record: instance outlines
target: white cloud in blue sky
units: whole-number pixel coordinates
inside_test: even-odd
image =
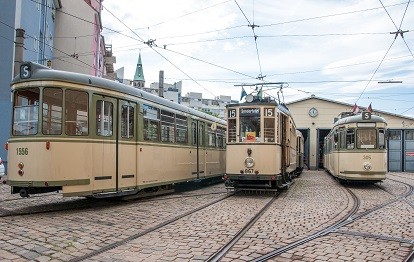
[[[255,79],[261,72],[268,82],[289,82],[289,87],[284,90],[286,102],[306,97],[311,94],[352,104],[358,100],[358,105],[367,106],[371,103],[375,109],[414,117],[413,103],[414,99],[414,57],[407,47],[414,53],[414,4],[402,1],[388,0],[336,1],[316,0],[298,1],[230,0],[126,1],[104,0],[103,26],[123,33],[114,33],[104,28],[105,42],[112,45],[117,61],[115,68],[125,67],[125,78],[133,78],[139,51],[141,53],[146,84],[158,81],[158,72],[163,69],[167,84],[182,80],[184,92],[202,92],[204,97],[211,98],[215,95],[231,95],[234,100],[239,98],[241,88],[233,85],[244,83],[258,83]],[[396,32],[404,15],[401,30],[411,30],[404,34],[404,41],[399,34],[391,48],[394,37],[390,32]],[[378,84],[378,80],[401,80],[403,84]],[[144,42],[154,38],[158,47],[149,48]],[[256,25],[257,47],[249,23]],[[276,96],[276,90],[271,90],[269,94]],[[374,73],[385,55],[385,58],[375,74]]]

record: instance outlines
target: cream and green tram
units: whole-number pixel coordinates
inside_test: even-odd
[[[355,181],[376,182],[385,180],[387,171],[386,129],[387,125],[386,120],[378,115],[374,115],[369,112],[363,112],[359,114],[343,113],[335,123],[333,128],[324,141],[324,168],[335,177],[343,181]]]
[[[275,101],[268,99],[256,99],[250,102],[235,104],[231,104],[227,106],[227,124],[226,171],[224,178],[226,187],[238,189],[256,189],[273,190],[286,187],[291,183],[298,170],[297,145],[296,130],[294,122],[289,111],[285,105],[278,105]]]
[[[8,183],[11,187],[12,193],[19,193],[23,197],[33,194],[59,190],[66,196],[110,197],[137,194],[155,194],[155,192],[172,191],[175,184],[190,181],[200,181],[221,180],[225,170],[225,134],[226,122],[205,113],[183,106],[133,87],[109,80],[76,73],[58,71],[33,63],[23,63],[20,68],[20,74],[11,83],[13,111],[11,135],[6,146],[8,150]]]

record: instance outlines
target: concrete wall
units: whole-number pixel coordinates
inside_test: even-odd
[[[55,46],[54,59],[52,62],[52,68],[56,69],[92,75],[96,75],[96,69],[94,68],[96,64],[96,50],[98,50],[99,43],[99,38],[95,23],[96,23],[96,11],[84,1],[63,0],[61,12],[56,12],[57,21],[55,33]],[[74,17],[68,14],[76,16]]]

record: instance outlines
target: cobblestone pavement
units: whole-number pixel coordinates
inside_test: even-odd
[[[225,244],[265,205],[272,199],[270,195],[241,195],[231,196],[214,204],[148,233],[147,230],[204,205],[221,199],[227,195],[224,186],[220,184],[193,191],[141,200],[137,200],[93,208],[20,216],[0,217],[0,261],[67,261],[82,257],[87,261],[205,261]],[[414,185],[414,173],[390,173],[387,180],[377,185],[340,185],[323,171],[305,171],[288,191],[282,193],[264,214],[235,245],[221,261],[249,261],[325,228],[333,224],[349,213],[355,203],[345,187],[349,188],[361,200],[361,206],[356,216],[362,215],[335,231],[306,243],[271,259],[273,261],[401,261],[412,251],[414,240],[413,195],[403,198],[409,187],[396,181]],[[80,200],[63,198],[57,193],[50,193],[42,197],[17,200],[15,195],[11,196],[9,186],[0,185],[0,210],[39,209],[46,205],[53,205]],[[362,213],[388,201],[390,204],[367,214]]]

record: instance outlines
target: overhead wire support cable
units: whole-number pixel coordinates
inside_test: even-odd
[[[409,32],[409,30],[402,30],[401,27],[403,22],[409,5],[411,0],[409,0],[407,4],[402,18],[400,24],[400,25],[398,28],[388,11],[384,5],[381,0],[379,0],[383,8],[394,25],[397,31],[393,32],[390,32],[390,34],[395,34],[395,39],[400,35],[410,53],[413,58],[414,58],[414,55],[405,39],[403,34]]]
[[[355,100],[355,104],[357,103],[367,88],[368,86],[371,82],[376,73],[382,64],[390,50],[394,43],[395,43],[396,39],[394,37],[394,39],[390,46],[386,52],[383,58],[380,62],[370,79],[366,85],[356,101]]]
[[[238,3],[237,0],[234,0],[234,1],[240,10],[247,21],[248,22],[248,26],[252,28],[254,38],[256,49],[256,50],[258,61],[260,73],[258,78],[257,79],[263,75],[262,73],[262,69],[261,64],[259,52],[257,43],[257,39],[258,37],[255,32],[254,28],[260,26],[251,23]]]
[[[128,29],[140,39],[141,39],[143,43],[145,43],[160,56],[164,59],[174,67],[185,75],[198,85],[215,97],[218,97],[209,90],[196,81],[195,79],[190,76],[180,68],[159,52],[158,51],[154,49],[154,47],[158,47],[154,42],[156,41],[152,39],[145,41],[133,30],[117,17],[104,6],[102,4],[102,7],[106,10],[115,18],[120,22]],[[165,45],[163,48],[163,49],[167,50]]]

